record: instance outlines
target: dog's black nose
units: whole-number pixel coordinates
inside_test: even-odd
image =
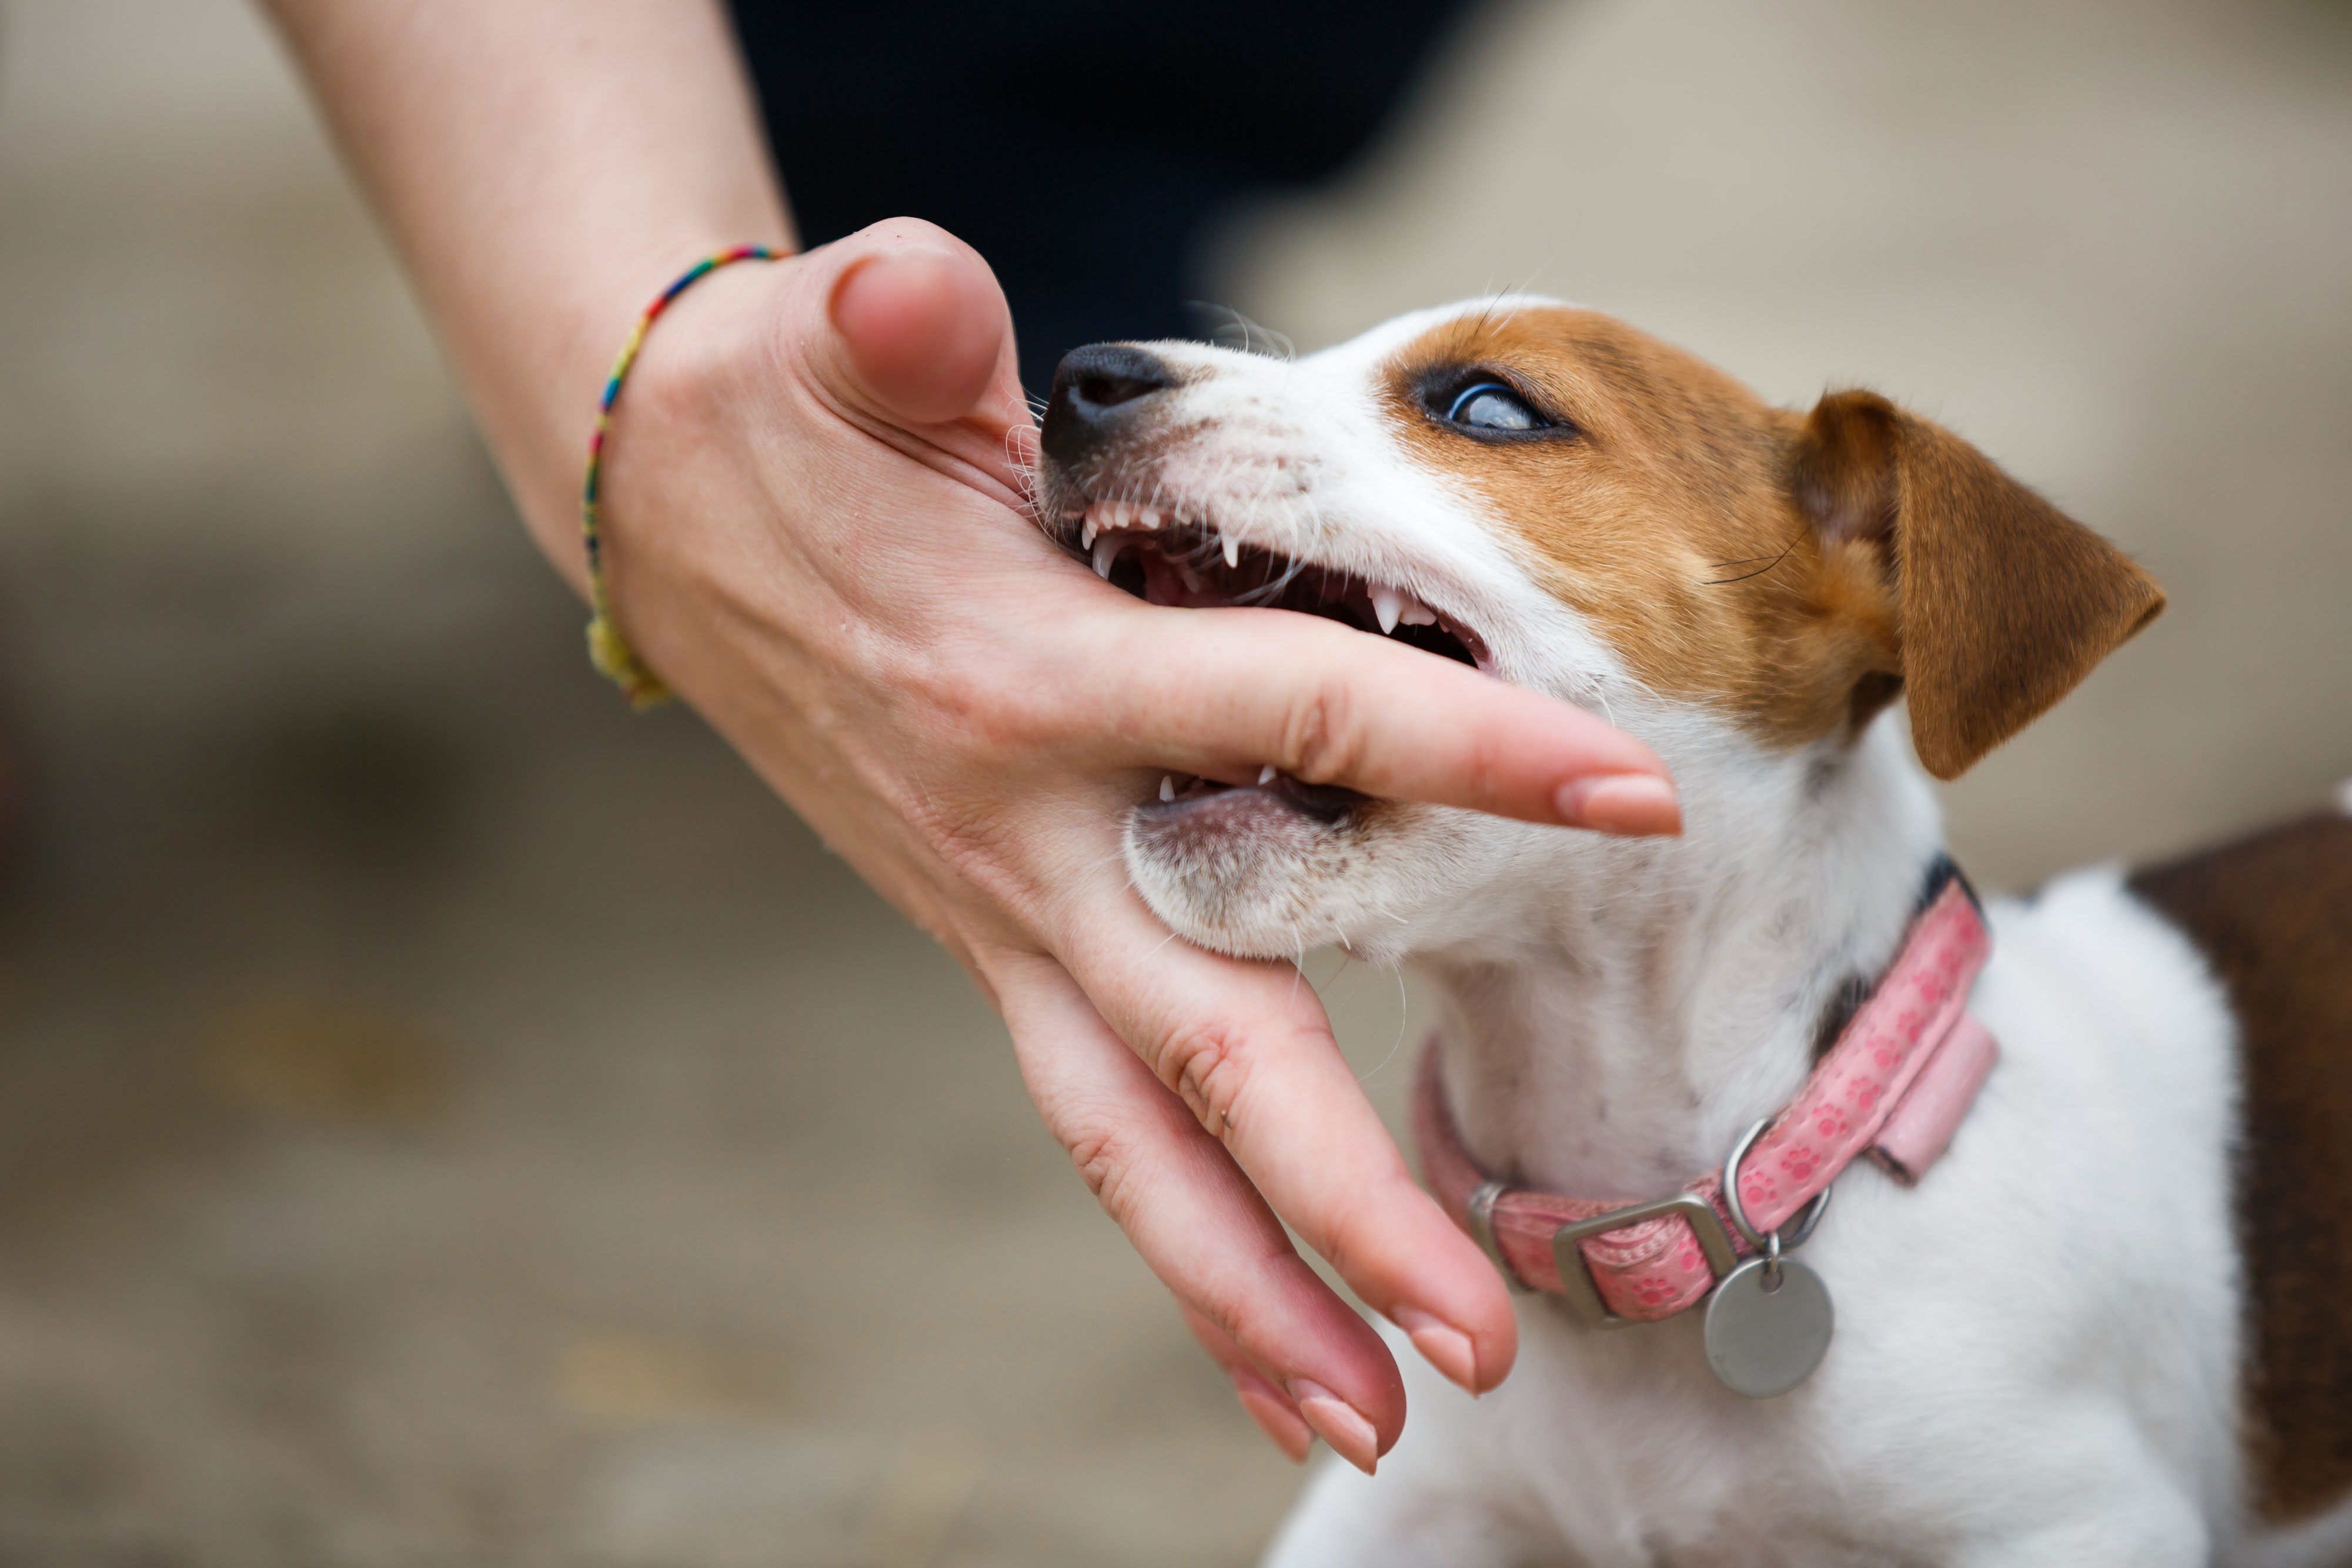
[[[1074,350],[1064,357],[1056,370],[1049,404],[1042,424],[1041,441],[1045,453],[1056,463],[1072,465],[1096,452],[1116,433],[1133,426],[1153,395],[1178,384],[1177,377],[1165,363],[1144,349],[1117,344],[1092,344]]]

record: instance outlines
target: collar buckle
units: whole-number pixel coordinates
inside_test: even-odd
[[[1563,1294],[1573,1314],[1590,1325],[1612,1330],[1644,1321],[1614,1313],[1605,1305],[1579,1244],[1591,1237],[1670,1216],[1679,1216],[1689,1225],[1714,1275],[1720,1280],[1738,1264],[1732,1238],[1712,1203],[1699,1193],[1684,1191],[1666,1197],[1619,1208],[1560,1226],[1549,1242]]]

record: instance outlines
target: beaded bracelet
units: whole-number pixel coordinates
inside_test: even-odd
[[[583,488],[582,516],[592,611],[587,637],[591,664],[616,685],[634,708],[642,710],[669,700],[670,691],[628,643],[614,620],[604,569],[599,506],[601,462],[611,425],[614,405],[652,324],[678,295],[716,269],[747,259],[773,260],[779,253],[761,245],[742,245],[722,250],[696,263],[661,291],[638,317],[617,357],[602,394],[595,428],[590,442]]]

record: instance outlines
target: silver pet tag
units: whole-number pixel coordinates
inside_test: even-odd
[[[1703,1333],[1709,1363],[1718,1379],[1736,1393],[1757,1398],[1777,1396],[1800,1385],[1816,1370],[1827,1350],[1833,1330],[1833,1310],[1829,1293],[1819,1275],[1802,1263],[1782,1256],[1775,1265],[1761,1257],[1749,1260],[1721,1279],[1709,1296]]]

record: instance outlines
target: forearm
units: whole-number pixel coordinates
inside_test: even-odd
[[[789,248],[793,237],[726,18],[709,0],[509,0],[460,5],[423,0],[264,0],[304,71],[345,154],[383,215],[520,507],[550,558],[578,585],[577,487],[599,387],[634,314],[667,279],[700,255],[745,241]]]

